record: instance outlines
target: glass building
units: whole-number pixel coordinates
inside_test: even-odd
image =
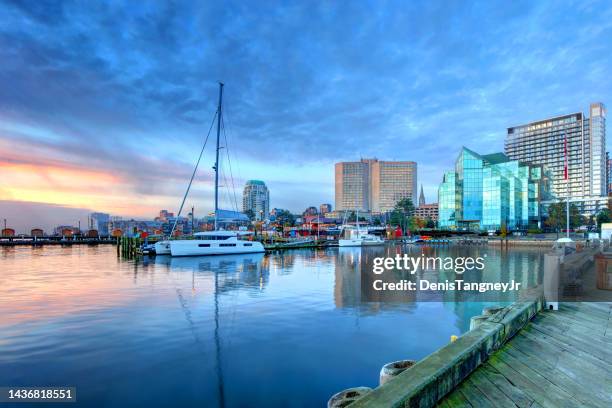
[[[438,192],[439,206],[439,227],[453,229],[459,228],[484,230],[501,228],[503,224],[509,229],[525,229],[531,226],[539,227],[541,219],[541,202],[549,197],[549,178],[541,166],[528,164],[510,159],[503,153],[480,155],[464,147],[456,160],[454,171],[449,171],[445,173]]]

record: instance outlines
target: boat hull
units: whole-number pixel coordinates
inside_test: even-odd
[[[385,242],[381,240],[371,241],[367,241],[367,240],[362,242],[362,246],[376,246],[385,245]]]
[[[339,239],[338,242],[339,247],[358,247],[362,246],[363,241],[360,239]]]
[[[170,241],[160,241],[155,243],[154,248],[156,256],[157,255],[169,255],[171,254],[170,245]]]
[[[198,240],[177,240],[170,242],[170,254],[173,256],[196,256],[219,255],[245,254],[254,253],[261,253],[265,252],[263,245],[259,242],[240,241],[236,242],[209,242]]]

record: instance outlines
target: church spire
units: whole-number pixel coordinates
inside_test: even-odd
[[[421,206],[425,205],[425,198],[423,190],[423,186],[421,184],[421,189],[419,199],[419,206]]]

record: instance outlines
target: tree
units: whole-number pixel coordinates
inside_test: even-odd
[[[608,223],[612,221],[611,213],[609,209],[603,209],[598,213],[596,217],[597,225],[598,230],[601,231],[601,225],[604,223]]]
[[[295,217],[290,211],[286,210],[281,210],[276,213],[276,222],[282,226],[284,226],[291,227],[295,225]]]
[[[357,221],[357,217],[356,212],[353,211],[348,215],[347,222],[355,222]],[[360,222],[365,221],[367,221],[366,217],[362,216],[359,216],[359,220]]]
[[[414,206],[410,198],[403,198],[398,201],[395,205],[391,213],[390,218],[390,225],[395,226],[401,226],[404,232],[409,229],[415,229],[416,225],[415,221],[412,216],[414,210]]]
[[[426,228],[434,229],[436,227],[436,223],[430,218],[427,218],[426,223]]]
[[[255,213],[250,209],[249,209],[244,212],[247,217],[248,217],[250,221],[253,221],[255,218]]]
[[[566,228],[566,202],[552,203],[548,208],[548,215],[545,224],[550,227],[554,228],[558,232],[562,229]],[[576,205],[574,204],[570,204],[570,228],[575,228],[581,224],[582,218]]]
[[[425,228],[427,225],[427,221],[423,218],[417,217],[413,217],[414,225],[415,223],[416,228],[421,229]]]

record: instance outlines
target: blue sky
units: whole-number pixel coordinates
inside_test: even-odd
[[[434,201],[443,171],[451,167],[462,144],[482,153],[502,151],[506,127],[572,111],[587,111],[590,102],[599,101],[612,105],[612,5],[608,2],[355,2],[54,2],[0,1],[0,163],[6,176],[0,180],[0,210],[13,215],[22,200],[65,207],[99,209],[123,215],[152,216],[156,208],[176,209],[215,109],[218,79],[226,83],[226,124],[233,177],[239,197],[245,179],[263,179],[270,187],[272,206],[300,211],[308,206],[333,201],[333,162],[364,157],[418,161],[419,180],[429,201]],[[189,203],[204,212],[210,209],[212,151],[208,149]],[[231,207],[234,195],[224,193],[224,207]]]

